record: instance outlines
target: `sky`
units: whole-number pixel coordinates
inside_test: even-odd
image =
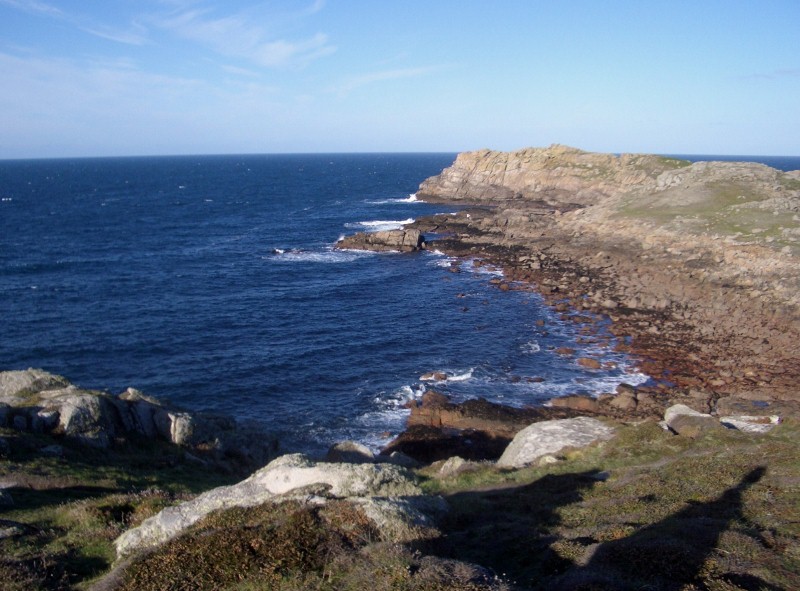
[[[509,150],[560,143],[592,151],[679,154],[800,155],[800,0],[695,0],[691,1],[555,0],[104,0],[0,0],[0,158],[198,154],[342,152],[452,152],[481,149]]]

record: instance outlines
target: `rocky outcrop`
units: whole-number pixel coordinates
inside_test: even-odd
[[[711,414],[699,412],[683,404],[675,404],[667,409],[664,414],[663,425],[678,435],[695,439],[725,428],[756,434],[764,434],[781,422],[781,417],[777,415],[737,415],[715,416]]]
[[[594,443],[610,439],[615,432],[614,428],[597,419],[585,417],[575,417],[577,418],[548,421],[533,424],[519,432],[498,461],[497,466],[520,468],[530,465],[547,456],[560,453],[565,450],[585,447]]]
[[[429,390],[424,393],[420,401],[413,401],[409,404],[411,411],[406,430],[383,450],[383,454],[401,452],[421,462],[428,463],[458,455],[470,460],[495,460],[502,454],[517,432],[536,421],[574,416],[578,413],[571,409],[543,407],[535,408],[515,408],[490,402],[482,398],[455,403],[443,394]]]
[[[146,520],[138,527],[123,533],[115,542],[118,556],[122,557],[162,543],[176,536],[213,511],[235,507],[251,507],[268,502],[278,502],[293,498],[322,502],[327,498],[340,498],[349,499],[358,504],[389,538],[399,541],[412,535],[415,526],[425,527],[430,525],[434,516],[447,509],[440,497],[424,496],[409,472],[398,466],[382,464],[315,463],[299,453],[278,458],[240,483],[207,491],[190,501],[166,509]]]
[[[36,369],[0,372],[0,426],[19,430],[50,434],[93,447],[106,448],[120,442],[138,438],[158,439],[194,450],[202,450],[204,455],[213,457],[234,456],[246,465],[262,466],[276,455],[278,445],[276,440],[256,427],[240,424],[231,418],[220,415],[189,413],[163,404],[157,400],[131,388],[117,396],[98,391],[82,389],[69,383],[68,379]]]
[[[642,369],[657,378],[665,377],[684,392],[703,389],[714,401],[729,396],[759,400],[798,400],[796,381],[800,368],[796,347],[800,334],[800,172],[785,173],[760,164],[736,162],[690,162],[655,156],[594,154],[560,146],[507,153],[485,151],[462,153],[450,168],[422,183],[417,194],[422,199],[482,206],[418,221],[413,227],[442,236],[435,247],[450,254],[484,258],[504,268],[507,278],[531,283],[558,309],[571,309],[605,315],[613,320],[611,331],[625,342],[620,347],[642,357]]]
[[[411,252],[425,249],[426,244],[424,235],[417,229],[398,229],[364,233],[360,233],[342,238],[334,247],[341,249],[351,249],[373,251],[388,251]]]

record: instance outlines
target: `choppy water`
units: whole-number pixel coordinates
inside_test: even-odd
[[[420,182],[453,162],[454,154],[292,155],[0,161],[0,368],[40,367],[66,376],[81,386],[118,392],[130,385],[193,410],[213,410],[259,420],[282,437],[285,448],[320,448],[335,440],[353,438],[377,447],[403,427],[405,401],[423,392],[420,374],[438,369],[454,378],[435,387],[460,399],[477,396],[516,405],[536,404],[553,395],[581,391],[593,393],[612,390],[618,382],[644,380],[625,358],[599,344],[579,343],[578,326],[557,320],[529,291],[502,292],[490,286],[491,272],[462,263],[463,273],[449,272],[450,261],[441,254],[374,254],[331,249],[343,233],[395,226],[448,207],[421,203],[410,197]],[[592,371],[553,351],[564,345],[614,361],[617,367]]]

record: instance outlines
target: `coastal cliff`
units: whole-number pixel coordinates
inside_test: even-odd
[[[661,156],[596,154],[558,145],[508,153],[485,150],[459,154],[453,165],[419,185],[419,199],[479,206],[459,213],[420,220],[414,227],[446,236],[435,247],[452,253],[484,258],[504,266],[509,277],[530,282],[552,302],[611,317],[615,334],[631,342],[630,351],[640,355],[651,376],[663,377],[693,393],[706,407],[722,397],[736,396],[751,400],[799,400],[796,381],[800,371],[798,311],[800,307],[800,171],[784,172],[759,164],[738,162],[690,162]]]

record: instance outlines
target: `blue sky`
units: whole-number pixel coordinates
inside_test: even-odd
[[[0,158],[213,153],[454,151],[488,148],[503,150],[562,143],[592,151],[762,155],[800,155],[800,0],[725,1],[505,0],[298,0],[294,1],[188,0],[120,0],[96,1],[0,0]]]

